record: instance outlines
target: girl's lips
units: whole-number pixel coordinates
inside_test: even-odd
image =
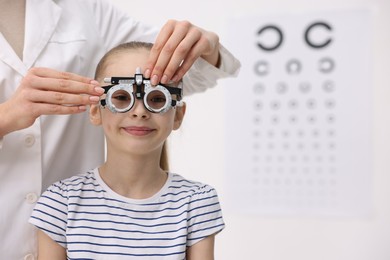
[[[135,136],[144,136],[149,134],[155,130],[147,127],[137,127],[134,126],[130,127],[124,127],[123,129],[128,133]]]

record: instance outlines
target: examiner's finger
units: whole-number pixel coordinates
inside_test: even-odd
[[[28,78],[26,76],[26,80],[30,86],[36,89],[65,93],[78,94],[83,94],[99,96],[104,93],[104,89],[100,87],[99,83],[97,81],[91,80],[87,83],[83,82],[63,79],[38,77]]]
[[[75,93],[82,94],[95,95],[99,96],[104,93],[104,89],[100,87],[99,82],[90,78],[81,76],[73,73],[66,72],[62,72],[46,68],[33,68],[29,70],[29,72],[24,78],[24,82],[25,84],[37,89],[48,90],[69,93]]]
[[[204,44],[209,44],[203,39],[205,38],[201,38],[200,40],[196,42],[196,43],[187,54],[181,65],[175,72],[172,76],[172,80],[176,82],[179,81],[201,55],[202,52],[206,49],[206,45]]]
[[[174,75],[181,76],[181,77],[175,77],[174,81],[178,81],[184,74],[192,65],[195,61],[200,55],[203,48],[205,47],[199,41],[202,35],[200,31],[194,28],[187,33],[185,38],[183,38],[179,44],[170,58],[169,62],[166,66],[161,79],[161,83],[166,84],[171,80]],[[180,70],[185,72],[180,72]]]
[[[169,38],[172,34],[174,30],[175,22],[174,20],[169,20],[162,28],[159,33],[151,49],[148,60],[146,63],[145,67],[144,76],[148,78],[150,78],[153,70],[163,47],[164,47]]]
[[[83,105],[67,106],[67,105],[47,104],[41,103],[43,104],[39,104],[35,107],[35,111],[39,114],[42,115],[59,115],[76,114],[81,113],[86,111],[87,107]]]
[[[181,62],[186,55],[188,49],[182,47],[178,48],[181,43],[186,37],[191,28],[192,24],[186,21],[177,22],[173,21],[167,23],[163,28],[152,49],[151,53],[150,58],[146,66],[146,77],[151,77],[151,82],[154,86],[160,81],[164,82],[168,82],[175,71],[179,67]],[[170,70],[166,72],[166,68],[170,63]],[[175,52],[177,57],[170,61],[175,54]]]
[[[31,73],[39,77],[48,78],[53,78],[57,79],[70,80],[88,84],[89,83],[94,79],[87,77],[86,77],[76,74],[68,72],[54,70],[49,68],[39,67],[34,67],[29,70]]]
[[[35,103],[40,103],[60,105],[77,105],[75,106],[83,105],[87,105],[94,104],[98,103],[100,99],[99,98],[98,96],[93,96],[77,94],[72,94],[60,92],[48,91],[35,91],[31,93],[30,100],[31,101]]]

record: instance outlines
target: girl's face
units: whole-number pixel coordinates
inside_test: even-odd
[[[152,152],[160,153],[164,142],[172,131],[179,128],[183,119],[185,111],[185,106],[171,109],[166,112],[161,114],[148,112],[141,100],[136,100],[132,109],[125,113],[113,113],[108,109],[95,105],[91,107],[90,116],[91,122],[96,125],[102,125],[106,136],[108,149],[111,153],[115,151],[121,153],[134,153],[140,155],[146,155]],[[143,49],[125,50],[110,57],[102,74],[102,78],[107,77],[121,76],[126,77],[133,76],[137,67],[141,67],[141,73],[149,55],[149,50]]]

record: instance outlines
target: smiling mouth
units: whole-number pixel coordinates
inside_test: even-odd
[[[145,136],[155,131],[155,129],[153,129],[146,127],[127,127],[122,129],[124,130],[124,131],[132,135],[137,136]]]

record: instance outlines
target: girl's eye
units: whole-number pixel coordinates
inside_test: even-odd
[[[117,100],[120,101],[128,101],[130,99],[128,95],[115,95],[117,96],[113,96],[112,98]]]
[[[150,101],[154,103],[165,103],[166,101],[165,96],[155,96],[151,98],[150,97]]]
[[[131,98],[129,93],[123,90],[119,90],[115,91],[112,95],[111,98],[113,102],[127,102],[132,99]]]

